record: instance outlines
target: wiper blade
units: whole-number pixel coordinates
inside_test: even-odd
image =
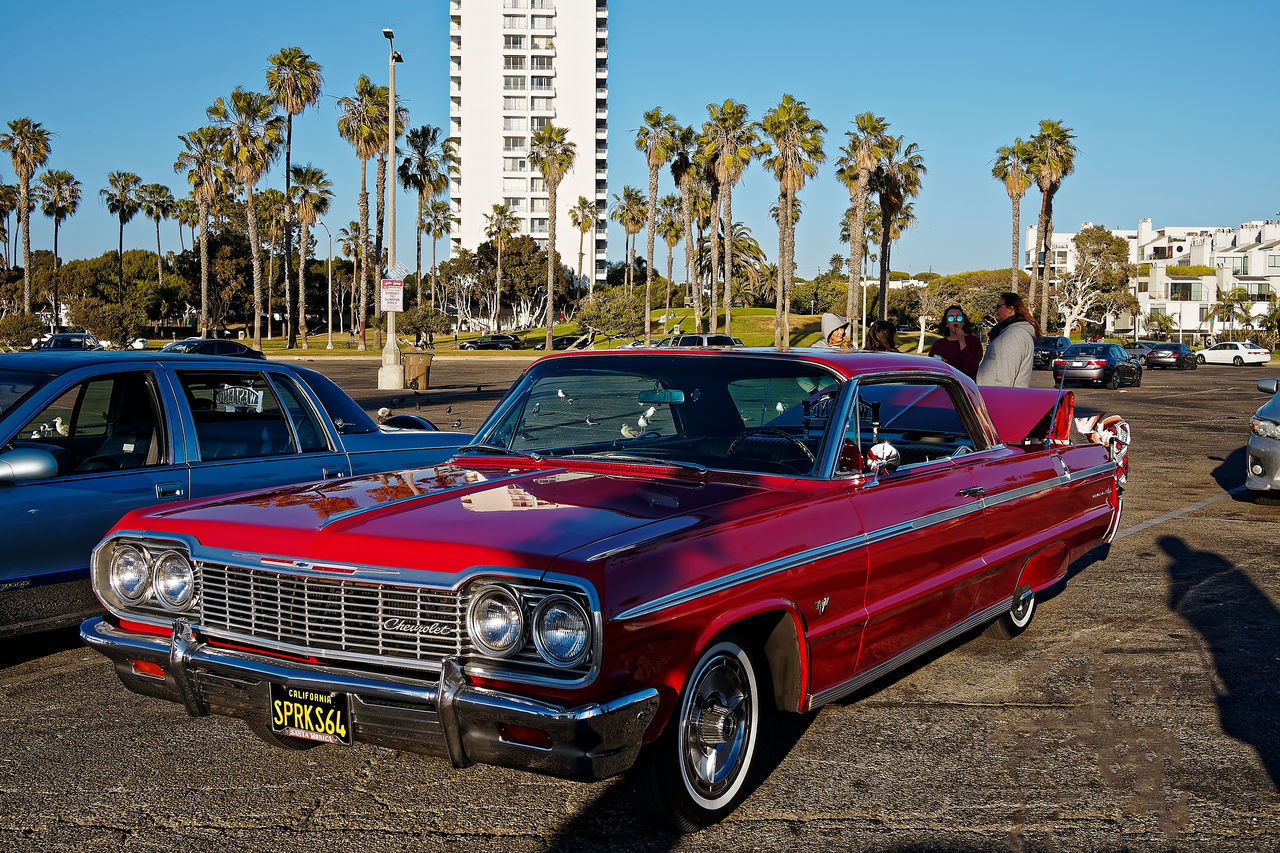
[[[458,447],[456,452],[461,452],[473,450],[498,454],[499,455],[511,455],[518,456],[529,459],[536,462],[543,462],[543,457],[536,453],[517,450],[509,448],[485,444],[471,444]]]
[[[700,475],[705,475],[709,473],[709,469],[701,464],[654,457],[643,455],[607,451],[603,452],[576,454],[570,454],[557,457],[563,459],[605,459],[623,462],[630,462],[678,468],[696,473]]]

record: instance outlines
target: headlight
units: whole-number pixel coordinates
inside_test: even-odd
[[[151,582],[151,569],[141,551],[131,546],[121,546],[116,549],[112,556],[109,569],[109,581],[112,589],[124,600],[130,603],[137,603],[145,594]]]
[[[1280,440],[1280,424],[1269,420],[1255,417],[1251,421],[1251,432],[1260,437]]]
[[[502,587],[488,587],[478,594],[471,603],[468,614],[468,632],[472,640],[483,652],[496,657],[506,657],[519,650],[524,629],[522,608],[514,593]]]
[[[535,610],[533,621],[533,637],[540,654],[550,663],[560,666],[572,666],[580,663],[589,651],[591,631],[587,614],[577,602],[567,596],[558,595],[545,598]]]
[[[165,607],[176,610],[186,607],[192,600],[195,588],[195,581],[193,568],[185,556],[176,551],[167,551],[159,557],[154,570],[153,589],[158,599]]]

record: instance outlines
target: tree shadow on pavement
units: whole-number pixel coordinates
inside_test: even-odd
[[[1221,726],[1224,733],[1254,748],[1273,783],[1280,788],[1280,704],[1275,693],[1280,682],[1280,611],[1244,573],[1216,552],[1193,550],[1179,537],[1161,536],[1156,542],[1170,559],[1167,569],[1170,581],[1169,608],[1201,634],[1217,673],[1217,701]]]

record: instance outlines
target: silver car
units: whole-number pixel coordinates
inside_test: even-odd
[[[1249,438],[1246,450],[1246,486],[1253,491],[1255,498],[1269,503],[1273,502],[1280,503],[1280,396],[1277,392],[1278,381],[1275,377],[1258,380],[1257,387],[1260,392],[1270,395],[1270,399],[1259,408],[1251,420]]]

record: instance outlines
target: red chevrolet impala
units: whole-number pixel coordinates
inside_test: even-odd
[[[937,360],[897,354],[751,351],[632,350],[553,355],[530,366],[468,446],[443,465],[140,510],[124,517],[93,554],[93,581],[108,614],[82,625],[84,640],[110,658],[128,689],[182,704],[190,714],[242,717],[254,733],[284,748],[361,741],[447,757],[456,767],[480,762],[580,779],[597,779],[632,770],[656,816],[684,832],[721,820],[744,797],[773,713],[803,713],[843,697],[977,625],[1014,637],[1029,624],[1040,593],[1062,580],[1071,561],[1113,535],[1119,520],[1125,446],[1096,439],[1070,443],[1072,396],[1068,391],[981,388]]]

